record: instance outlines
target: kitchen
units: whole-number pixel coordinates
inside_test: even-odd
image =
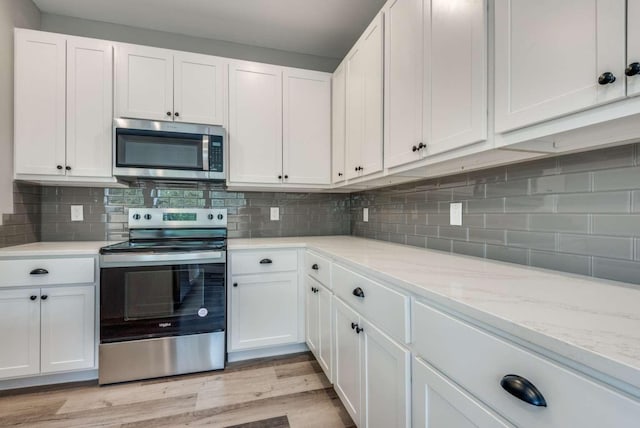
[[[0,426],[220,426],[497,427],[636,426],[640,410],[640,101],[639,1],[396,0],[303,2],[290,0],[237,2],[86,0],[3,0],[0,4],[0,90],[2,94],[0,204]]]

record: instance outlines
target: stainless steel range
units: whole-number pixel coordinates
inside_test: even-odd
[[[101,248],[99,383],[103,384],[224,368],[225,356],[226,299],[225,293],[227,214],[225,209],[129,209],[129,241]]]

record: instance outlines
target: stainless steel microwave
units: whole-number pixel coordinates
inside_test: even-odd
[[[113,157],[114,161],[113,174],[119,177],[143,177],[160,179],[199,180],[225,180],[224,144],[225,134],[223,127],[214,126],[119,118],[114,120],[114,132]]]

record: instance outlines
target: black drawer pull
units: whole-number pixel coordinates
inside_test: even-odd
[[[233,283],[233,287],[238,287],[238,283]]]
[[[319,270],[319,268],[318,264],[313,264],[311,268],[314,270],[317,270],[315,271]]]
[[[272,264],[272,260],[268,258],[267,258],[260,260],[259,264]]]
[[[48,296],[49,295],[42,295],[41,298],[43,300],[47,300]]]
[[[534,406],[547,407],[547,404],[543,396],[537,388],[529,381],[527,379],[517,375],[509,374],[503,377],[500,383],[503,389],[504,389],[515,397],[525,402]]]
[[[364,291],[359,287],[358,287],[354,289],[352,294],[357,297],[364,298],[365,296]]]
[[[360,334],[364,329],[365,328],[361,328],[358,326],[356,326],[355,330],[357,334]]]
[[[37,298],[37,296],[35,295],[31,295],[30,298],[31,301],[35,301]]]
[[[352,330],[357,328],[358,326],[358,324],[353,322],[352,321],[351,326]]]
[[[38,268],[33,270],[30,272],[30,275],[44,275],[49,273],[48,270],[42,268]]]

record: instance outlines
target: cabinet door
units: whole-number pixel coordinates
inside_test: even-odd
[[[380,13],[373,21],[347,57],[346,130],[347,160],[347,178],[374,173],[382,170],[382,160],[383,138],[382,130],[383,92],[383,17]]]
[[[67,43],[67,88],[66,166],[72,169],[67,171],[67,175],[91,177],[112,177],[112,152],[113,102],[112,84],[113,80],[113,46],[109,43],[98,40],[79,38],[68,38]]]
[[[627,0],[627,24],[626,28],[627,34],[627,59],[626,63],[629,68],[634,63],[640,63],[640,26],[637,24],[640,23],[640,0]],[[627,77],[627,95],[632,96],[640,94],[640,73]]]
[[[317,286],[319,291],[316,294],[318,302],[318,336],[316,357],[321,367],[330,381],[333,382],[333,339],[332,316],[332,295],[329,290],[322,286]]]
[[[285,183],[308,184],[330,184],[331,178],[331,75],[327,73],[295,69],[284,69],[283,76],[283,171]]]
[[[305,290],[305,320],[306,342],[309,348],[318,359],[319,341],[319,329],[318,296],[316,291],[320,286],[317,282],[306,275],[305,281],[306,285]]]
[[[412,427],[417,428],[513,428],[513,425],[509,424],[442,375],[429,365],[417,357],[413,362],[412,382],[413,386],[412,407]]]
[[[300,341],[298,335],[299,316],[298,307],[298,284],[296,272],[238,276],[233,276],[230,297],[230,323],[229,328],[231,332],[230,351],[249,349],[296,343]]]
[[[333,301],[333,320],[335,331],[335,349],[334,386],[343,403],[356,425],[360,425],[361,413],[361,372],[360,368],[361,354],[361,335],[357,334],[352,325],[359,323],[359,315],[334,296]]]
[[[5,378],[36,374],[40,371],[40,289],[16,289],[0,291],[0,335],[2,342],[0,349],[0,378]]]
[[[94,367],[95,341],[95,309],[94,286],[80,286],[78,287],[58,287],[42,288],[41,295],[41,373],[48,373]]]
[[[544,0],[532,1],[496,0],[495,5],[495,128],[497,132],[503,132],[589,108],[595,105],[625,97],[625,80],[622,74],[625,61],[625,0]],[[597,79],[606,72],[613,73],[617,79],[613,83],[601,85]]]
[[[227,63],[225,59],[211,56],[179,52],[174,55],[174,121],[204,124],[225,125],[225,87]]]
[[[345,138],[346,116],[346,66],[343,62],[333,73],[332,82],[332,183],[338,183],[345,180]]]
[[[15,91],[14,96],[15,132],[14,151],[15,160],[14,173],[21,174],[65,175],[65,85],[66,43],[63,35],[26,30],[15,30]]]
[[[282,169],[282,68],[268,65],[244,62],[231,64],[229,74],[229,121],[230,181],[245,183],[281,183]]]
[[[423,0],[395,0],[388,3],[384,10],[385,20],[385,118],[384,163],[385,169],[420,159],[423,150],[417,151],[419,143],[427,143],[423,138],[422,112],[423,94]]]
[[[363,421],[362,426],[367,427],[410,427],[410,390],[411,386],[410,377],[410,352],[396,343],[369,323],[361,322],[363,331],[359,334],[363,335],[362,374]]]
[[[143,46],[119,45],[116,48],[116,77],[115,81],[116,89],[116,117],[123,117],[156,120],[173,120],[173,55],[171,51]]]
[[[426,155],[435,154],[485,140],[487,135],[487,5],[485,0],[458,0],[453,8],[450,0],[425,0],[431,7],[425,7],[424,58],[425,75],[424,114],[424,133],[427,140]],[[539,26],[535,36],[541,32]]]

